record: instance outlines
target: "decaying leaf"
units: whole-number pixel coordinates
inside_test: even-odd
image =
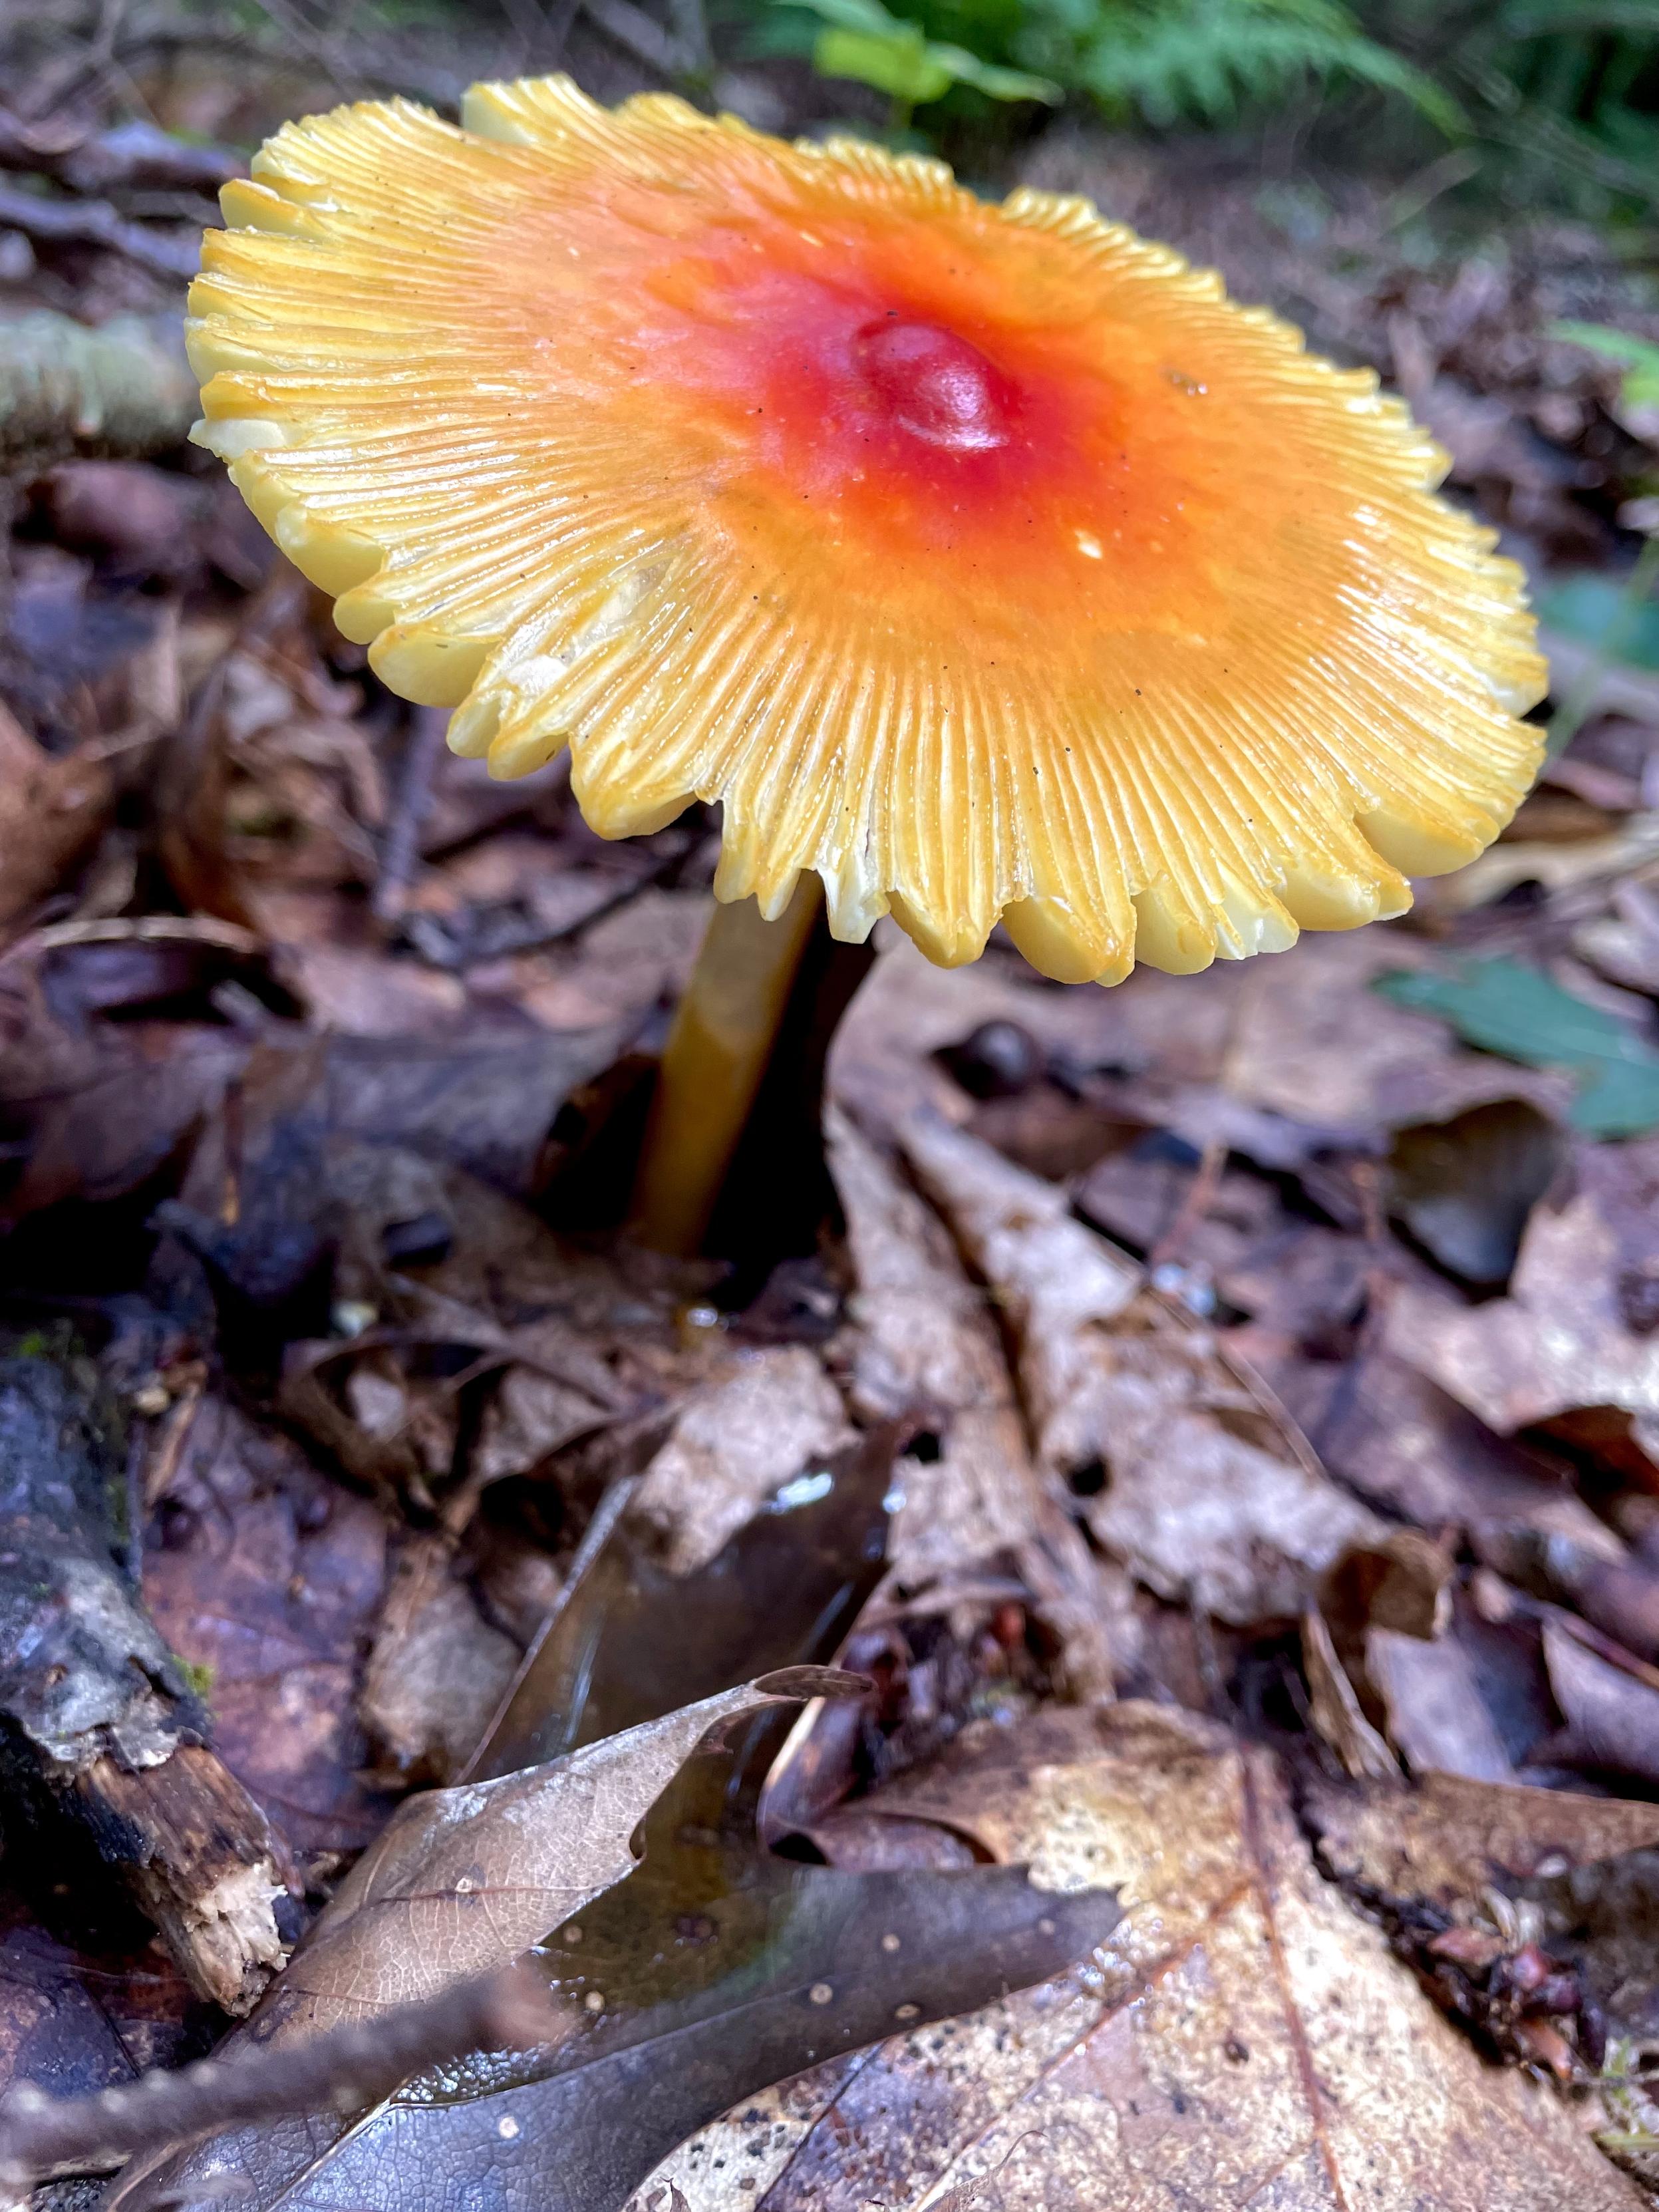
[[[836,1692],[848,1686],[842,1676],[802,1669],[728,1692],[520,1773],[408,1800],[352,1869],[260,2019],[266,2037],[309,2032],[384,2005],[434,1993],[457,1980],[507,1965],[633,1868],[632,1832],[694,1747],[711,1729],[754,1712],[775,1699]]]
[[[1382,1534],[1375,1516],[1330,1482],[1282,1409],[1227,1360],[1214,1335],[1155,1294],[1139,1291],[1140,1271],[1119,1251],[1070,1215],[1065,1196],[936,1118],[915,1117],[904,1128],[906,1154],[1004,1311],[1016,1345],[1021,1395],[1034,1431],[1038,1464],[1071,1486],[1097,1540],[1161,1596],[1189,1601],[1229,1622],[1297,1617],[1310,1583],[1347,1547]]]
[[[973,1732],[934,1772],[909,1777],[870,1809],[890,1825],[945,1823],[995,1858],[1029,1857],[1040,1886],[1119,1882],[1126,1914],[1088,1974],[1047,1985],[938,2029],[895,2036],[862,2060],[830,2065],[752,2106],[739,2106],[659,2165],[634,2204],[672,2184],[695,2212],[728,2212],[736,2176],[760,2212],[838,2212],[938,2204],[981,2176],[992,2177],[975,2202],[1013,2212],[1154,2212],[1177,2202],[1224,2212],[1255,2208],[1485,2212],[1503,2203],[1551,2212],[1635,2212],[1639,2196],[1595,2150],[1571,2111],[1522,2077],[1489,2067],[1455,2029],[1425,2013],[1420,1990],[1383,1940],[1316,1870],[1273,1761],[1192,1716],[1127,1704],[1095,1716],[1049,1711],[1012,1741],[994,1729]]]
[[[143,1574],[147,1601],[173,1648],[198,1671],[222,1756],[302,1862],[359,1849],[374,1834],[386,1805],[362,1778],[368,1752],[355,1715],[363,1652],[382,1601],[386,1569],[386,1522],[374,1505],[322,1477],[289,1437],[258,1425],[220,1396],[184,1395],[157,1424],[144,1468],[153,1517]]]
[[[1500,1435],[1542,1423],[1559,1425],[1569,1437],[1607,1452],[1638,1474],[1659,1468],[1659,1335],[1654,1334],[1646,1285],[1656,1280],[1653,1239],[1655,1166],[1648,1148],[1630,1146],[1587,1156],[1580,1162],[1578,1188],[1561,1200],[1538,1204],[1529,1219],[1507,1297],[1468,1309],[1419,1286],[1402,1286],[1389,1304],[1384,1334],[1386,1347],[1432,1380]]]
[[[1431,1772],[1417,1787],[1353,1788],[1317,1781],[1304,1783],[1300,1807],[1324,1864],[1333,1875],[1374,1897],[1426,1903],[1444,1917],[1474,1905],[1494,1877],[1513,1884],[1659,1844],[1659,1806],[1513,1784],[1498,1784]]]
[[[38,1898],[0,1892],[0,2089],[24,2083],[58,2095],[74,2095],[124,2081],[150,2065],[168,2064],[188,2051],[205,2009],[182,1977],[137,1927],[130,1933],[137,1939],[118,1948],[72,1943],[40,1923]]]
[[[660,1527],[632,1514],[636,1476],[619,1472],[594,1516],[558,1597],[473,1763],[472,1774],[497,1777],[659,1718],[687,1695],[710,1696],[763,1671],[831,1659],[883,1573],[896,1435],[890,1424],[832,1453],[807,1459],[708,1562],[680,1577],[662,1562]],[[659,1430],[641,1439],[647,1453]]]
[[[1492,1783],[1509,1779],[1513,1769],[1497,1727],[1482,1700],[1470,1656],[1455,1632],[1431,1640],[1374,1626],[1365,1639],[1365,1672],[1387,1714],[1387,1735],[1415,1774],[1438,1771]]]
[[[1483,1054],[1454,1049],[1443,1026],[1399,1000],[1380,1000],[1365,987],[1382,971],[1410,971],[1431,957],[1409,938],[1387,928],[1304,937],[1293,958],[1206,975],[1208,991],[1228,1006],[1231,1020],[1212,1073],[1233,1097],[1293,1123],[1347,1132],[1347,1142],[1362,1149],[1380,1132],[1409,1122],[1445,1119],[1479,1102],[1524,1097],[1547,1110],[1571,1096],[1568,1080],[1550,1073],[1516,1069]],[[1176,1031],[1199,1018],[1187,978],[1165,985],[1163,1021]]]
[[[152,994],[140,985],[137,1006],[118,995],[82,1011],[78,971],[99,959],[104,947],[63,942],[62,927],[22,937],[0,955],[0,1112],[5,1115],[10,1152],[0,1206],[0,1227],[6,1228],[63,1200],[108,1201],[131,1191],[167,1166],[222,1097],[248,1057],[248,1039],[226,1028],[132,1019]],[[177,932],[200,936],[191,924],[174,922]],[[117,1012],[128,1018],[118,1022],[100,1017]]]
[[[856,1285],[853,1303],[851,1401],[864,1419],[912,1421],[930,1441],[926,1455],[912,1448],[897,1468],[902,1499],[888,1547],[895,1585],[908,1595],[994,1570],[1003,1558],[1013,1562],[1064,1642],[1066,1673],[1082,1695],[1109,1691],[1115,1670],[1109,1619],[1125,1611],[1124,1594],[1109,1571],[1091,1559],[1065,1510],[1036,1473],[997,1328],[938,1221],[892,1164],[846,1115],[832,1109],[829,1122],[831,1166],[844,1212]]]
[[[1659,1812],[1653,1805],[1433,1774],[1413,1790],[1368,1783],[1355,1789],[1313,1779],[1304,1783],[1299,1809],[1322,1864],[1383,1926],[1439,2003],[1510,2057],[1555,2068],[1565,2051],[1567,2075],[1600,2074],[1612,2039],[1645,2048],[1655,2032],[1651,1899],[1659,1854]]]
[[[644,1858],[635,1871],[630,1838],[650,1801],[704,1733],[779,1699],[840,1689],[848,1678],[804,1668],[723,1696],[546,1767],[410,1805],[347,1882],[307,1951],[307,1985],[266,2015],[283,2037],[447,1981],[545,1937],[542,1955],[557,1990],[579,2002],[591,2032],[523,2061],[480,2056],[356,2117],[244,2130],[124,2177],[111,2202],[136,2212],[182,2190],[231,2176],[255,2207],[319,2205],[368,2191],[390,2156],[433,2188],[465,2193],[483,2181],[562,2212],[610,2212],[668,2148],[731,2100],[824,2055],[873,2039],[893,2017],[933,2019],[998,1987],[1022,1986],[1086,1954],[1116,1917],[1109,1897],[1045,1898],[1007,1870],[853,1880],[733,1847],[707,1826],[732,1776],[729,1759],[696,1760],[644,1826]]]
[[[633,1513],[658,1528],[665,1566],[676,1577],[707,1565],[767,1499],[816,1459],[839,1451],[854,1439],[838,1392],[811,1352],[798,1346],[739,1353],[733,1370],[688,1398],[662,1446],[646,1468],[633,1500]]]
[[[1335,1377],[1322,1402],[1305,1415],[1309,1434],[1324,1464],[1370,1504],[1430,1530],[1456,1529],[1484,1548],[1518,1532],[1566,1541],[1609,1562],[1620,1558],[1620,1541],[1571,1486],[1569,1469],[1492,1431],[1451,1394],[1400,1356],[1368,1344]]]
[[[1523,1099],[1500,1099],[1477,1105],[1443,1122],[1407,1124],[1394,1133],[1386,1174],[1389,1211],[1448,1270],[1473,1284],[1489,1286],[1505,1283],[1514,1264],[1530,1209],[1548,1190],[1567,1155],[1565,1135],[1554,1122]]]
[[[0,922],[13,921],[57,885],[61,874],[98,838],[112,800],[113,785],[108,767],[94,755],[53,757],[35,743],[0,702]]]
[[[1591,1649],[1562,1621],[1547,1620],[1543,1627],[1543,1647],[1552,1691],[1566,1724],[1547,1749],[1561,1763],[1593,1774],[1630,1777],[1650,1785],[1659,1784],[1659,1675],[1632,1661],[1624,1667]]]
[[[358,1710],[384,1768],[398,1781],[447,1783],[457,1778],[480,1742],[517,1668],[521,1653],[513,1640],[483,1618],[471,1592],[453,1571],[453,1545],[443,1536],[410,1537],[398,1558],[364,1677]]]

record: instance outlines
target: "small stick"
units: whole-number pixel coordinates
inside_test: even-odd
[[[224,2057],[210,2057],[175,2072],[151,2071],[133,2082],[84,2096],[58,2099],[30,2086],[14,2087],[0,2098],[0,2191],[15,2197],[54,2172],[107,2167],[141,2152],[159,2149],[233,2124],[325,2108],[349,2112],[371,2104],[426,2068],[465,2051],[524,2048],[562,2040],[568,2025],[527,1970],[517,1968],[463,1983],[440,1994],[295,2043],[272,2046],[240,2045]]]
[[[184,279],[197,273],[200,258],[199,229],[153,230],[122,217],[110,203],[94,200],[49,199],[30,193],[0,187],[0,221],[33,240],[48,243],[85,243],[116,252],[159,276]]]
[[[421,833],[433,805],[433,781],[444,752],[449,715],[447,708],[416,708],[406,742],[393,811],[384,838],[380,871],[372,901],[373,912],[380,921],[396,921],[407,902],[408,888],[419,859]]]

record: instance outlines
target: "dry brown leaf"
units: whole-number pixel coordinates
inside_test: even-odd
[[[1659,1336],[1652,1333],[1650,1285],[1659,1284],[1653,1244],[1657,1169],[1652,1146],[1587,1150],[1580,1156],[1580,1187],[1559,1203],[1547,1200],[1534,1207],[1506,1297],[1470,1309],[1419,1285],[1401,1285],[1389,1303],[1383,1340],[1387,1349],[1418,1369],[1500,1434],[1565,1419],[1569,1435],[1659,1486]]]
[[[1313,1780],[1304,1785],[1300,1808],[1329,1871],[1379,1899],[1426,1901],[1442,1914],[1465,1917],[1493,1878],[1524,1882],[1547,1872],[1659,1847],[1659,1806],[1510,1784],[1491,1784],[1446,1774],[1429,1773],[1416,1785],[1357,1789]]]
[[[1590,1773],[1623,1774],[1650,1784],[1659,1783],[1659,1680],[1651,1668],[1618,1665],[1591,1649],[1560,1620],[1547,1618],[1543,1628],[1543,1647],[1551,1689],[1565,1720],[1565,1729],[1546,1747],[1548,1756]]]
[[[506,1342],[526,1358],[540,1355],[557,1359],[561,1372],[527,1364],[509,1366],[483,1415],[470,1462],[470,1480],[477,1486],[538,1469],[556,1452],[626,1411],[612,1376],[605,1376],[605,1395],[594,1395],[600,1376],[590,1374],[580,1357],[589,1349],[567,1330],[557,1329],[559,1342],[551,1343],[556,1330],[543,1323],[507,1335]]]
[[[943,1822],[995,1858],[1029,1861],[1040,1887],[1118,1882],[1127,1915],[1087,1972],[799,2079],[702,2131],[659,2166],[629,2210],[641,2212],[657,2190],[679,2188],[691,2212],[730,2212],[735,2176],[756,2212],[848,2212],[941,2206],[983,2178],[974,2203],[999,2212],[1161,2212],[1176,2203],[1226,2212],[1474,2212],[1522,2204],[1531,2212],[1635,2212],[1643,2199],[1589,2142],[1576,2112],[1522,2076],[1492,2069],[1429,2007],[1409,1972],[1315,1869],[1273,1761],[1190,1716],[1128,1704],[1097,1716],[1049,1711],[1019,1732],[975,1729],[943,1765],[869,1802],[872,1815]]]
[[[906,1455],[896,1469],[903,1498],[888,1540],[894,1583],[908,1594],[988,1570],[1002,1553],[1012,1556],[1066,1646],[1066,1674],[1081,1695],[1109,1692],[1118,1630],[1127,1621],[1127,1594],[1115,1572],[1091,1559],[1064,1509],[1046,1492],[1034,1468],[1000,1338],[982,1295],[970,1285],[941,1224],[883,1154],[837,1109],[828,1118],[830,1164],[843,1209],[857,1286],[851,1302],[851,1403],[865,1420],[915,1419],[937,1445],[929,1456]]]
[[[989,951],[971,967],[945,972],[934,966],[890,924],[878,926],[878,960],[838,1027],[829,1065],[830,1094],[871,1130],[886,1135],[921,1103],[965,1120],[975,1103],[951,1079],[935,1056],[983,1023],[1002,1019],[1017,1021],[1042,1045],[1085,1065],[1114,1058],[1121,1022],[1115,996],[1091,988],[1055,993],[1020,962]]]
[[[1315,1730],[1336,1753],[1346,1772],[1356,1779],[1398,1780],[1400,1769],[1386,1739],[1372,1726],[1334,1647],[1328,1628],[1316,1607],[1309,1607],[1302,1622],[1302,1659],[1309,1692],[1309,1718]]]
[[[1313,1724],[1356,1778],[1397,1775],[1396,1752],[1414,1772],[1439,1770],[1491,1779],[1509,1779],[1512,1763],[1485,1699],[1480,1673],[1458,1631],[1452,1558],[1414,1530],[1395,1528],[1377,1544],[1354,1547],[1335,1563],[1322,1585],[1322,1611],[1304,1617],[1303,1649]]]
[[[410,1538],[400,1553],[364,1678],[358,1711],[383,1765],[398,1783],[447,1782],[461,1771],[483,1736],[520,1661],[520,1648],[483,1619],[468,1588],[453,1572],[452,1545],[441,1536],[422,1535]]]
[[[305,2034],[435,1993],[470,1977],[505,1966],[635,1867],[631,1839],[644,1814],[709,1730],[771,1704],[832,1689],[852,1678],[797,1668],[705,1699],[547,1764],[495,1780],[426,1793],[405,1802],[346,1878],[258,2019],[258,2031],[272,2038]]]
[[[1093,1398],[1101,1383],[1097,1349],[1136,1297],[1145,1277],[1134,1261],[1073,1217],[1066,1193],[1008,1162],[988,1146],[934,1115],[917,1115],[903,1127],[902,1146],[917,1179],[985,1281],[1018,1340],[1021,1392],[1040,1462],[1066,1473],[1094,1456],[1096,1422]]]
[[[88,750],[54,757],[33,740],[0,702],[0,922],[12,921],[57,886],[61,876],[100,835],[112,801],[113,787],[109,768]]]
[[[1431,1530],[1459,1529],[1480,1544],[1516,1531],[1565,1539],[1595,1557],[1615,1562],[1623,1552],[1618,1540],[1571,1487],[1568,1471],[1494,1433],[1450,1395],[1402,1358],[1380,1348],[1366,1346],[1341,1370],[1323,1404],[1305,1417],[1309,1434],[1323,1462],[1369,1503]]]
[[[1454,1045],[1443,1024],[1382,1000],[1369,986],[1389,969],[1418,967],[1429,957],[1420,942],[1386,927],[1349,933],[1305,935],[1288,954],[1237,969],[1209,987],[1232,994],[1236,1012],[1224,1066],[1215,1072],[1227,1091],[1244,1103],[1298,1122],[1348,1130],[1357,1138],[1408,1121],[1445,1118],[1473,1104],[1498,1098],[1527,1098],[1547,1110],[1565,1108],[1571,1091],[1559,1079],[1518,1068]],[[1170,1018],[1177,1024],[1192,1018],[1184,992]]]
[[[706,1565],[777,1491],[815,1461],[855,1441],[839,1394],[813,1352],[801,1346],[738,1352],[731,1371],[690,1395],[675,1419],[673,1429],[641,1476],[630,1510],[654,1525],[661,1538],[669,1572],[684,1577]]]
[[[1016,1343],[1021,1395],[1034,1431],[1038,1465],[1073,1487],[1095,1539],[1157,1593],[1237,1623],[1299,1616],[1311,1584],[1347,1547],[1382,1537],[1382,1524],[1327,1478],[1304,1441],[1267,1393],[1226,1360],[1214,1335],[1155,1294],[1139,1291],[1140,1271],[1127,1256],[1070,1216],[1066,1196],[938,1118],[916,1115],[904,1127],[904,1146],[919,1178],[1001,1305]]]
[[[1436,1771],[1486,1782],[1508,1781],[1513,1770],[1495,1723],[1483,1703],[1468,1654],[1455,1634],[1431,1641],[1382,1627],[1371,1627],[1365,1638],[1365,1671],[1386,1711],[1388,1736],[1415,1774]]]

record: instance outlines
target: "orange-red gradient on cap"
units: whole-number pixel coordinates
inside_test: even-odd
[[[1291,943],[1299,926],[1347,926],[1407,904],[1405,874],[1457,866],[1497,834],[1534,772],[1537,734],[1517,720],[1543,688],[1517,574],[1478,526],[1432,495],[1442,459],[1369,374],[1334,371],[1269,314],[1231,307],[1217,281],[1071,202],[1026,191],[994,206],[957,188],[942,167],[853,144],[793,148],[656,98],[610,113],[550,80],[476,91],[459,131],[402,102],[352,109],[285,130],[226,199],[231,230],[209,239],[192,336],[213,443],[278,540],[325,588],[392,686],[458,708],[453,741],[518,774],[571,742],[578,798],[605,835],[652,828],[696,795],[726,806],[720,891],[780,910],[803,866],[823,876],[833,927],[855,938],[890,909],[935,959],[972,958],[998,917],[1049,973],[1114,981],[1137,956],[1178,969]]]

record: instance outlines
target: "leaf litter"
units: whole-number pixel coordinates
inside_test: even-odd
[[[507,787],[442,750],[442,715],[395,702],[161,413],[132,444],[198,197],[296,90],[252,70],[234,122],[165,57],[125,60],[153,118],[129,144],[97,74],[72,149],[12,133],[50,195],[174,194],[77,240],[36,240],[17,304],[99,321],[134,365],[119,452],[58,449],[4,481],[12,529],[0,623],[0,1352],[28,1404],[71,1385],[96,1412],[95,1476],[64,1502],[38,1439],[17,1449],[0,1603],[44,1633],[8,1637],[0,2081],[72,2094],[222,2049],[250,2061],[524,1954],[556,2001],[544,2046],[437,2058],[355,2111],[268,2109],[52,2203],[542,2204],[668,2212],[823,2207],[1624,2205],[1658,2191],[1659,1855],[1659,1257],[1651,1154],[1659,974],[1659,686],[1621,643],[1618,518],[1652,473],[1651,425],[1602,364],[1554,330],[1629,307],[1626,274],[1523,228],[1504,266],[1423,260],[1357,198],[1292,234],[1232,185],[1062,130],[1032,170],[1190,248],[1405,391],[1540,583],[1566,744],[1499,845],[1395,924],[1189,978],[1139,973],[1112,994],[1042,983],[1000,944],[955,975],[887,942],[835,1041],[824,1148],[838,1202],[816,1243],[741,1273],[649,1261],[617,1239],[653,1064],[708,910],[716,824],[699,808],[653,836],[608,846],[584,827],[560,766]],[[100,1593],[91,1610],[20,1592],[30,1516]],[[229,1896],[270,1922],[216,1983],[200,1903]],[[173,1773],[239,1815],[206,1841],[153,1779]],[[750,1711],[746,1682],[836,1664],[857,1680],[797,1674],[786,1702]],[[69,1711],[100,1733],[90,1760],[51,1727]]]

